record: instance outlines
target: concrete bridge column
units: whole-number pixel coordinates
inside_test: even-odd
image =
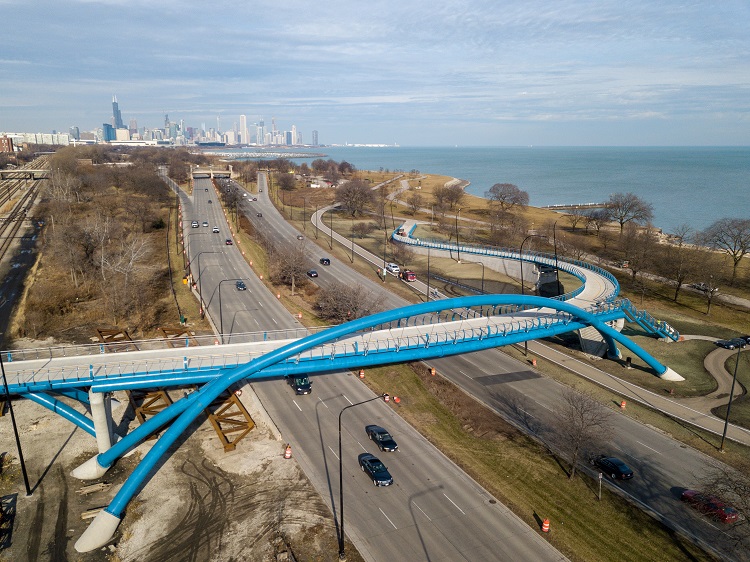
[[[94,392],[91,388],[89,391],[89,398],[96,437],[99,453],[103,453],[110,449],[112,442],[112,427],[111,400],[109,396],[104,393]]]

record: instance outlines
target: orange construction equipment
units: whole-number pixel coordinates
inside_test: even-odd
[[[626,407],[626,401],[624,400],[622,400],[620,404],[620,408],[624,410]]]
[[[431,368],[430,371],[431,376],[435,376],[436,374],[436,370],[435,368]]]
[[[546,532],[545,533],[549,532],[550,528],[550,523],[548,519],[544,519],[543,521],[542,528],[542,532]]]
[[[535,358],[532,358],[531,363],[533,367],[536,367],[537,366],[537,362]]]
[[[359,378],[362,379],[364,378],[365,374],[363,369],[360,369],[358,375],[359,373]]]
[[[285,460],[286,459],[290,459],[292,456],[292,450],[290,444],[287,444],[284,455]]]

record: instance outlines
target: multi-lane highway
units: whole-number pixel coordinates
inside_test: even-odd
[[[621,457],[636,471],[636,478],[623,483],[609,483],[671,527],[693,536],[707,548],[721,552],[730,559],[750,559],[747,553],[736,551],[721,526],[696,513],[681,502],[678,495],[685,488],[701,488],[716,464],[711,458],[623,415],[614,414],[613,419],[614,432],[608,444],[590,444],[588,453],[603,453]],[[437,360],[432,363],[446,377],[523,429],[550,443],[555,441],[556,413],[560,406],[562,386],[554,381],[540,376],[531,368],[495,350]],[[330,267],[316,267],[320,275],[314,282],[322,286],[335,280],[350,284],[359,284],[376,293],[386,308],[402,306],[407,302],[387,291],[376,277],[368,278],[354,271],[345,262],[332,258]],[[257,227],[266,229],[276,237],[294,240],[299,232],[286,222],[274,209],[264,189],[248,216]],[[304,410],[310,406],[308,397],[302,397],[290,406],[287,418],[293,436],[306,426],[292,426],[295,416],[305,416]],[[306,252],[314,264],[326,252],[309,240],[305,244]],[[331,379],[339,383],[342,377],[338,376],[316,377],[316,400],[321,400],[319,381]],[[363,423],[353,425],[352,439],[364,437]],[[333,406],[326,401],[326,405],[315,404],[315,416]],[[280,415],[273,404],[265,400],[274,417]],[[322,455],[325,446],[319,441],[315,454]],[[256,205],[264,215],[259,218],[254,211]],[[336,414],[341,405],[337,403],[333,410]],[[304,455],[310,454],[305,447]],[[265,182],[262,174],[259,181]]]
[[[342,418],[343,472],[346,534],[368,560],[408,559],[413,560],[557,560],[564,559],[539,534],[497,502],[396,415],[389,406],[378,400],[347,410]],[[229,231],[214,188],[208,179],[196,179],[193,197],[182,196],[192,274],[214,324],[223,324],[224,333],[297,328],[297,322],[264,287],[244,261],[236,244],[226,246]],[[334,512],[339,515],[338,452],[338,415],[344,407],[374,397],[373,393],[348,372],[315,377],[312,395],[298,396],[281,380],[253,384],[255,391],[286,439],[292,443],[296,459]],[[325,254],[309,240],[297,240],[298,231],[286,223],[269,202],[263,174],[258,182],[263,191],[256,202],[243,201],[243,210],[256,227],[304,246],[313,264]],[[366,450],[380,455],[395,479],[393,486],[376,488],[359,467],[356,457]],[[387,427],[399,443],[399,453],[379,453],[367,438],[363,426],[374,423]],[[357,274],[332,258],[332,266],[318,268],[322,275],[347,283],[363,283],[373,290],[382,290],[378,283],[360,278]],[[403,300],[384,292],[385,307],[404,305]],[[234,279],[244,279],[248,291],[236,291]],[[192,220],[209,222],[209,227],[190,228]],[[221,232],[212,233],[214,224]]]

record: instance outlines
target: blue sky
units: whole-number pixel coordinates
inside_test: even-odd
[[[312,129],[318,130],[321,143],[394,143],[425,146],[440,145],[750,145],[750,0],[571,1],[495,0],[308,1],[286,0],[241,2],[174,0],[0,0],[3,46],[0,56],[0,131],[63,132],[73,125],[89,131],[110,120],[112,95],[116,93],[125,123],[134,117],[140,126],[161,127],[165,113],[192,126],[215,126],[217,117],[226,131],[245,113],[250,123],[274,117],[280,130],[296,125],[308,143]]]

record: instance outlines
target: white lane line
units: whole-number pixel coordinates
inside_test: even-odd
[[[385,513],[380,507],[379,509],[383,515],[393,527],[394,529],[398,529],[396,526]]]
[[[296,401],[296,400],[293,399],[293,402],[300,412],[302,411],[301,407],[299,405]]]
[[[452,500],[444,493],[443,494],[445,498],[449,500],[464,516],[465,514],[465,512]]]
[[[367,451],[364,445],[362,445],[362,443],[357,440],[357,442],[362,449],[363,451],[367,452]]]
[[[330,409],[324,401],[319,397],[318,398],[319,402],[323,404],[326,408]]]
[[[339,458],[336,452],[329,446],[328,447],[329,449],[336,458],[338,461],[339,459]]]
[[[468,378],[472,378],[463,371],[461,370],[457,371],[461,374],[462,374]]]
[[[525,410],[521,409],[523,408],[518,408],[519,411],[532,418],[534,418],[534,416]]]
[[[535,403],[551,412],[553,412],[553,410],[551,408],[540,402],[532,399]]]
[[[262,302],[258,301],[258,305],[262,308],[263,308]]]
[[[650,447],[639,441],[636,441],[636,443],[656,453],[661,455],[662,453],[657,450]]]
[[[414,502],[412,500],[412,504],[421,512],[422,512],[425,517],[430,521],[432,521],[430,517]]]
[[[351,404],[353,404],[348,398],[346,395],[341,395]]]
[[[278,322],[274,319],[276,318],[272,318],[272,321],[276,324],[278,325]]]

